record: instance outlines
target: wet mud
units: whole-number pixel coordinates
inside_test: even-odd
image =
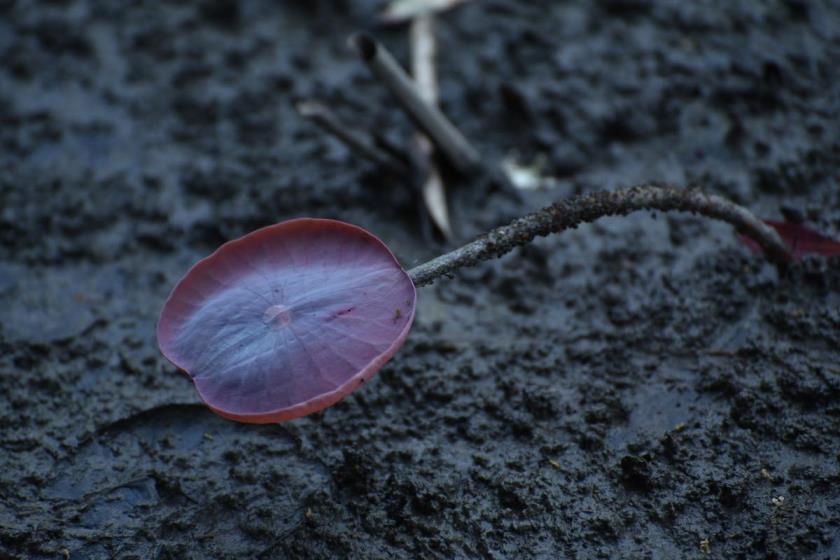
[[[170,289],[192,263],[228,240],[279,220],[306,215],[342,219],[368,228],[387,243],[407,268],[445,250],[423,239],[410,186],[383,174],[296,116],[291,101],[317,95],[350,121],[372,127],[403,146],[411,138],[412,126],[344,44],[350,32],[368,29],[405,61],[407,30],[376,26],[377,2],[163,2],[151,4],[72,0],[4,1],[0,9],[0,557],[41,559],[170,558],[840,558],[840,260],[806,259],[783,275],[741,245],[729,227],[690,215],[636,214],[581,227],[420,289],[416,323],[404,347],[366,386],[327,411],[281,425],[248,427],[218,418],[200,404],[190,382],[159,355],[153,334],[158,312]],[[575,2],[474,0],[439,19],[441,104],[487,158],[543,159],[554,187],[525,193],[521,205],[484,181],[451,180],[452,220],[462,240],[561,197],[653,180],[695,184],[744,204],[765,218],[794,217],[835,238],[840,236],[840,9],[836,2]]]

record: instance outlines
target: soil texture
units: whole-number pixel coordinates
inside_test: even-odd
[[[293,99],[322,98],[349,122],[379,131],[397,145],[409,145],[414,128],[345,44],[350,33],[367,29],[407,62],[408,29],[376,24],[382,2],[356,0],[144,2],[97,0],[0,0],[0,558],[54,559],[359,558],[639,558],[840,559],[840,259],[805,258],[784,275],[742,246],[729,227],[697,216],[634,214],[554,236],[420,290],[416,323],[403,349],[364,387],[325,412],[280,425],[248,426],[218,418],[200,403],[190,381],[160,356],[154,339],[157,315],[171,288],[192,264],[224,242],[267,224],[298,216],[331,217],[355,223],[381,237],[408,268],[446,249],[423,238],[411,187],[356,157],[295,114]],[[552,187],[524,192],[521,204],[484,181],[449,180],[452,220],[462,241],[558,198],[652,180],[698,185],[743,204],[764,218],[799,220],[831,237],[840,238],[840,3],[798,0],[681,2],[472,0],[438,18],[441,107],[491,162],[516,154],[522,163],[541,162]]]

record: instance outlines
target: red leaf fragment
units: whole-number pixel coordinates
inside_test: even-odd
[[[840,243],[800,224],[782,221],[762,220],[768,225],[775,229],[782,239],[790,249],[794,258],[798,260],[804,256],[810,254],[828,257],[840,255]],[[761,248],[752,240],[741,234],[740,239],[747,247],[756,252],[760,252]]]

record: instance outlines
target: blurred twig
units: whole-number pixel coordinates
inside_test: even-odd
[[[478,153],[467,140],[436,106],[430,105],[419,92],[416,83],[410,78],[389,51],[367,34],[354,34],[350,39],[350,43],[362,60],[366,63],[373,73],[394,96],[399,104],[415,122],[438,146],[455,168],[466,174],[474,172],[479,166],[480,158]]]
[[[374,136],[358,129],[355,129],[344,123],[325,105],[318,101],[309,99],[296,102],[294,106],[301,116],[311,121],[329,134],[334,136],[356,154],[401,176],[410,176],[409,167],[389,153],[380,149]]]
[[[416,16],[412,21],[410,31],[412,63],[412,72],[420,96],[431,106],[437,106],[437,85],[435,65],[436,45],[434,34],[434,17],[430,14]],[[428,137],[421,133],[416,133],[413,141],[425,168],[421,190],[423,201],[434,223],[447,239],[452,239],[453,235],[448,210],[445,190],[440,171],[434,161],[434,146]]]
[[[419,16],[432,15],[452,8],[466,1],[467,0],[392,0],[381,15],[381,19],[384,23],[395,24],[411,20]]]
[[[386,48],[368,35],[361,33],[350,36],[349,43],[374,74],[393,95],[402,108],[436,145],[449,162],[460,172],[466,176],[487,178],[507,191],[519,201],[523,199],[501,167],[483,161],[478,152],[452,123],[443,114],[437,107],[428,103],[419,92],[416,84],[405,72]]]

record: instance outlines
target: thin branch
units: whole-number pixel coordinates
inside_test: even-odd
[[[360,57],[391,92],[401,106],[417,124],[437,145],[455,167],[464,174],[471,174],[479,168],[481,160],[479,154],[459,131],[443,114],[437,107],[429,104],[418,91],[416,84],[406,73],[390,53],[382,45],[366,34],[354,34],[349,41]]]
[[[356,154],[399,175],[406,176],[410,174],[407,166],[390,154],[383,151],[378,147],[374,138],[362,131],[356,130],[344,123],[324,104],[315,100],[303,100],[295,103],[295,107],[299,114],[306,119],[311,121],[327,133],[334,136]]]
[[[412,74],[417,85],[419,95],[431,106],[437,106],[438,90],[435,67],[436,45],[434,34],[434,16],[428,13],[415,17],[412,21],[410,31]],[[416,133],[414,139],[418,159],[421,159],[425,177],[421,189],[422,197],[429,214],[435,224],[448,240],[452,240],[453,234],[450,222],[443,179],[434,161],[434,146],[428,137],[421,133]]]
[[[398,24],[421,16],[430,15],[450,9],[466,1],[467,0],[426,0],[421,2],[401,0],[393,0],[386,8],[379,18],[386,24]]]
[[[361,58],[394,96],[402,108],[423,131],[427,134],[456,169],[466,176],[480,176],[499,186],[518,202],[522,202],[522,197],[502,168],[495,164],[483,161],[479,153],[437,107],[426,102],[419,92],[415,83],[405,72],[386,48],[368,35],[360,33],[351,36],[349,42]]]
[[[417,86],[418,93],[425,102],[432,106],[436,106],[438,102],[438,86],[435,67],[436,45],[434,34],[434,19],[432,15],[427,14],[415,17],[412,21],[410,32],[410,37],[412,60],[412,74]]]
[[[642,210],[677,211],[696,213],[730,223],[741,233],[756,242],[765,251],[766,257],[783,270],[791,258],[790,251],[775,231],[758,219],[748,210],[716,195],[704,193],[698,189],[681,189],[673,186],[648,183],[635,187],[609,192],[599,192],[578,196],[565,201],[560,201],[496,229],[457,249],[411,269],[408,273],[416,286],[425,285],[464,266],[474,266],[485,260],[501,256],[518,246],[529,243],[536,237],[564,231],[606,216],[624,215]]]

